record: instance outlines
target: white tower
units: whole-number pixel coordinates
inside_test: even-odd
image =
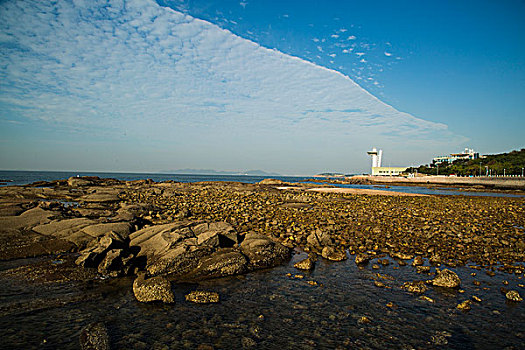
[[[366,153],[372,157],[372,167],[381,167],[382,155],[382,150],[376,151],[378,150],[375,147],[371,150],[373,151],[369,151]]]

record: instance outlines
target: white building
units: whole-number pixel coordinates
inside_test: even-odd
[[[376,176],[398,176],[408,168],[406,167],[381,167],[382,159],[382,150],[378,151],[375,147],[370,151],[366,153],[371,156],[372,160],[372,168],[371,175]]]
[[[478,159],[479,157],[479,153],[474,151],[474,149],[465,148],[463,152],[461,153],[450,154],[449,156],[440,156],[433,158],[433,164],[437,164],[446,163],[450,164],[457,160],[467,160]]]

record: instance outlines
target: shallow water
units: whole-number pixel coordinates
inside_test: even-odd
[[[422,186],[404,186],[390,185],[386,186],[380,185],[346,184],[329,184],[336,187],[347,188],[378,190],[420,194],[437,195],[460,195],[467,196],[500,197],[525,197],[525,195],[496,192],[491,192],[465,191],[452,188],[430,188]],[[312,184],[317,182],[308,182]],[[323,184],[322,182],[317,184]]]
[[[43,286],[0,277],[3,287],[0,292],[0,347],[12,349],[45,348],[77,349],[79,332],[86,325],[94,321],[103,321],[107,326],[113,348],[156,349],[195,349],[201,344],[208,344],[221,349],[235,349],[250,345],[258,349],[318,349],[349,348],[380,349],[522,349],[525,342],[525,303],[509,303],[499,291],[503,280],[509,281],[508,289],[517,289],[523,297],[524,289],[516,285],[524,282],[521,276],[499,273],[491,277],[480,271],[465,267],[454,269],[461,278],[463,293],[432,288],[425,293],[434,303],[423,300],[399,288],[406,281],[431,279],[428,275],[416,273],[412,266],[398,267],[396,261],[375,271],[370,264],[360,269],[352,260],[336,263],[321,260],[310,274],[293,269],[293,263],[307,256],[302,253],[294,256],[288,264],[272,269],[239,276],[202,282],[198,284],[173,284],[176,300],[176,304],[142,304],[136,301],[132,293],[131,278]],[[184,295],[194,289],[217,291],[222,298],[219,304],[198,305],[184,301]],[[456,305],[473,295],[480,296],[482,303],[473,302],[471,311],[466,312],[455,309]],[[387,289],[373,286],[374,278],[393,288]],[[393,276],[393,280],[378,278],[377,273]],[[287,273],[304,275],[303,279],[285,276]],[[359,322],[364,315],[370,319],[370,323]],[[311,286],[306,281],[317,281],[320,286]],[[480,286],[472,285],[474,279],[481,282]],[[477,277],[471,277],[470,272],[477,272]],[[393,301],[394,307],[385,306]]]

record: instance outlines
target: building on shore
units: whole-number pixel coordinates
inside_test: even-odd
[[[407,167],[372,167],[372,174],[370,175],[377,176],[398,176],[404,172],[405,170],[406,172]]]
[[[447,156],[442,156],[434,157],[433,160],[433,164],[440,164],[445,163],[450,164],[457,160],[469,160],[476,159],[480,158],[479,153],[474,151],[474,149],[465,148],[464,152],[458,153],[453,153]]]
[[[405,171],[407,167],[381,167],[382,157],[382,151],[380,148],[379,152],[375,147],[370,151],[366,153],[371,156],[372,161],[371,176],[398,176]]]

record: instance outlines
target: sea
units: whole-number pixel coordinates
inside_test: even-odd
[[[25,185],[40,181],[50,181],[64,179],[76,176],[97,176],[101,178],[110,178],[127,181],[146,179],[151,179],[156,182],[168,181],[169,180],[186,183],[192,182],[215,181],[250,183],[257,183],[267,178],[271,178],[287,182],[296,183],[300,182],[317,183],[313,176],[285,176],[261,175],[257,176],[249,175],[209,175],[187,174],[147,173],[94,172],[54,171],[14,171],[4,170],[0,172],[0,186],[6,186]],[[435,195],[453,195],[476,196],[505,197],[525,197],[524,195],[506,193],[490,192],[468,191],[452,188],[442,188],[418,186],[370,185],[356,184],[332,184],[337,187],[389,191]]]

